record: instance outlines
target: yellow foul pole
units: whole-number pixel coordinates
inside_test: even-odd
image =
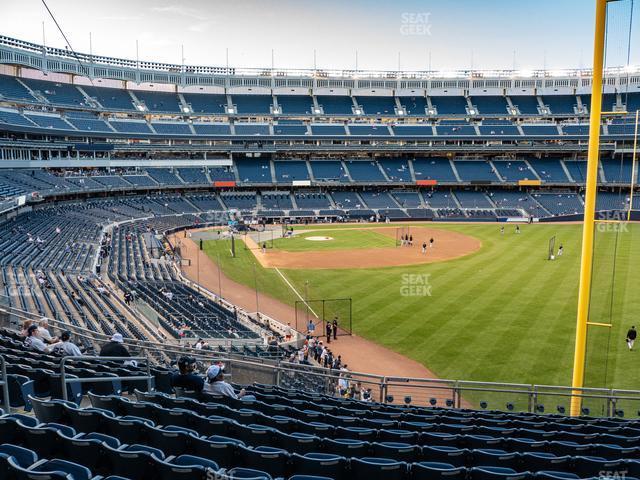
[[[580,416],[581,406],[581,397],[577,396],[583,387],[584,381],[588,317],[591,288],[595,218],[595,204],[596,200],[601,114],[603,65],[606,22],[606,10],[607,0],[596,0],[596,12],[593,66],[592,91],[591,99],[588,156],[582,247],[580,278],[573,374],[572,381],[572,395],[570,412],[572,416]]]
[[[633,144],[632,165],[632,170],[630,190],[630,199],[628,213],[627,217],[627,221],[631,221],[631,213],[633,208],[633,204],[634,188],[636,180],[636,162],[638,134],[640,115],[640,110],[636,110],[635,121],[634,140]]]

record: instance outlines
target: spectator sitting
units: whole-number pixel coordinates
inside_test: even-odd
[[[71,342],[70,339],[71,333],[68,331],[66,331],[61,334],[60,339],[61,341],[57,343],[52,346],[52,351],[57,354],[61,354],[63,356],[84,356],[78,346]]]
[[[30,320],[24,320],[22,325],[22,329],[19,336],[26,337],[28,336],[28,330],[31,325],[32,325],[32,321]]]
[[[44,343],[49,344],[57,343],[57,338],[52,336],[49,330],[49,326],[47,317],[42,317],[38,324],[37,337],[41,339]]]
[[[108,291],[104,286],[100,285],[99,284],[96,288],[99,294],[104,296],[109,297],[110,295]]]
[[[243,388],[237,395],[232,386],[228,383],[224,381],[224,366],[216,365],[211,365],[206,373],[207,379],[202,392],[213,395],[218,395],[230,397],[235,399],[244,398],[248,399],[256,397],[246,395],[246,392]]]
[[[34,350],[39,350],[37,351],[46,352],[47,348],[46,344],[37,336],[38,326],[35,324],[33,324],[28,327],[27,331],[27,335],[24,343],[28,347]]]
[[[178,361],[178,366],[179,372],[174,373],[171,379],[171,386],[198,392],[202,392],[204,384],[204,379],[195,373],[194,374],[196,361],[193,357],[182,356]]]
[[[126,347],[122,345],[123,341],[123,336],[119,333],[114,333],[109,342],[104,345],[101,349],[100,354],[101,357],[129,357],[130,355]]]

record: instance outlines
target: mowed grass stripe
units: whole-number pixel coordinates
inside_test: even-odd
[[[470,270],[477,270],[478,265],[469,265],[466,269],[450,268],[448,272],[456,272],[449,280],[450,284],[446,284],[442,287],[438,285],[439,276],[434,272],[434,295],[438,295],[443,296],[455,285],[455,290],[461,292],[458,298],[447,295],[447,301],[440,307],[444,311],[455,308],[468,317],[466,310],[472,312],[478,308],[477,302],[465,303],[461,298],[467,296],[472,300],[476,299],[480,296],[482,291],[487,292],[496,286],[486,282],[478,282],[477,278],[470,274]],[[403,337],[403,342],[396,342],[384,341],[397,350],[424,348],[431,353],[428,359],[437,359],[442,349],[446,349],[447,353],[443,357],[453,361],[453,346],[450,342],[451,337],[450,333],[444,333],[441,338],[437,338],[438,333],[433,329],[429,330],[436,338],[431,338],[423,333],[429,328],[423,318],[417,327],[408,330]],[[442,316],[439,311],[429,308],[428,314],[430,319],[442,318],[446,322],[446,316]],[[487,268],[495,261],[491,258],[487,258],[480,266]],[[393,332],[401,330],[394,325],[394,329],[391,334],[386,335],[385,339],[393,340],[395,336]],[[404,323],[412,322],[412,316],[404,319]],[[459,324],[460,330],[464,331],[465,324]],[[466,350],[467,344],[465,350],[455,349],[462,355]],[[494,269],[498,270],[503,267],[494,264]],[[474,321],[473,316],[467,320],[469,324]],[[494,272],[488,271],[484,275],[491,276]],[[513,251],[512,256],[518,255],[518,251]],[[506,256],[505,261],[510,262],[511,258]],[[438,345],[435,351],[430,345]],[[454,339],[453,344],[459,345],[458,341]],[[447,265],[454,262],[448,262],[440,265]],[[433,299],[424,299],[428,303]],[[475,262],[462,262],[471,264]],[[456,338],[462,336],[458,334]]]

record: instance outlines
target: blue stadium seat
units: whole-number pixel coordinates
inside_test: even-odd
[[[422,432],[422,443],[431,446],[458,446],[458,436],[447,433],[430,432]]]
[[[349,427],[344,427],[340,426],[336,428],[334,435],[336,439],[352,439],[366,441],[373,441],[376,436],[376,430],[370,428],[356,427],[357,426]]]
[[[207,439],[194,439],[193,441],[194,451],[195,455],[214,461],[222,467],[227,468],[234,467],[233,462],[239,447],[243,445],[236,440],[220,437],[210,437]]]
[[[529,474],[520,472],[510,468],[494,467],[474,467],[469,470],[469,480],[524,480],[529,478]]]
[[[57,459],[49,460],[33,466],[28,470],[31,472],[55,472],[59,471],[63,472],[75,480],[89,480],[94,477],[89,469],[79,464]],[[31,474],[29,473],[26,478],[31,478]]]
[[[309,453],[302,455],[295,453],[291,456],[292,466],[292,471],[296,474],[326,476],[337,480],[341,480],[348,477],[347,472],[348,463],[345,457],[339,455],[324,453]]]
[[[266,446],[258,446],[254,448],[250,448],[239,446],[238,452],[240,463],[244,465],[249,465],[257,469],[269,472],[273,476],[284,476],[286,472],[289,455],[285,450]]]
[[[574,473],[559,471],[540,471],[534,473],[533,478],[536,480],[564,480],[579,479],[580,477]]]
[[[127,478],[138,479],[152,478],[155,473],[155,461],[152,454],[140,448],[133,449],[130,447],[126,449],[113,449],[107,445],[103,445],[102,450],[109,474],[120,475]]]
[[[246,480],[272,480],[272,476],[265,472],[253,469],[247,468],[236,467],[227,471],[226,475],[231,479]]]
[[[70,438],[74,437],[76,433],[72,428],[64,425],[50,423],[35,427],[27,427],[23,431],[25,446],[30,449],[37,451],[40,457],[44,457],[53,458],[61,449],[60,435]]]
[[[378,435],[378,440],[382,442],[397,442],[413,444],[419,444],[420,435],[419,431],[403,430],[402,429],[386,428],[381,426]]]
[[[531,95],[515,95],[510,97],[514,106],[518,108],[519,112],[524,115],[538,115],[539,113],[538,109],[539,105],[538,103],[537,96]]]
[[[207,480],[215,477],[215,473],[219,468],[215,462],[206,459],[188,455],[183,455],[168,461],[155,461],[155,469],[160,480]]]
[[[363,457],[365,458],[353,458],[351,461],[351,469],[354,480],[401,480],[405,477],[407,470],[407,465],[406,463],[384,458]]]
[[[355,457],[366,456],[369,450],[369,443],[361,440],[345,439],[337,439],[325,438],[324,445],[325,452],[346,457]]]
[[[623,462],[620,460],[607,460],[598,457],[576,456],[571,461],[572,466],[571,471],[582,477],[591,477],[600,475],[599,472],[610,471],[610,472],[620,470],[623,466]]]
[[[80,409],[72,407],[65,407],[65,414],[70,420],[71,425],[77,432],[95,432],[100,430],[104,423],[105,416],[110,417],[114,416],[113,412],[92,408],[86,408]]]
[[[295,451],[299,453],[310,453],[319,451],[321,447],[321,438],[315,435],[297,432],[293,432],[289,434],[280,432],[276,432],[274,436],[279,446],[288,451]]]
[[[518,469],[519,459],[517,453],[509,453],[502,450],[488,449],[479,449],[477,450],[471,450],[470,455],[470,461],[472,465],[477,465],[508,468]]]
[[[0,477],[5,478],[9,478],[8,471],[8,466],[6,461],[9,457],[13,458],[15,463],[23,468],[27,468],[36,462],[38,458],[35,452],[26,448],[11,444],[4,444],[0,445]]]
[[[563,456],[559,457],[553,454],[545,452],[523,452],[521,455],[521,463],[526,466],[527,469],[532,471],[545,470],[553,471],[560,470],[564,470],[569,464],[571,457],[569,456]]]
[[[391,458],[405,462],[412,463],[420,460],[421,451],[418,446],[407,443],[391,442],[375,442],[371,444],[372,453],[376,457],[387,458]]]
[[[123,443],[132,444],[140,442],[144,439],[144,426],[153,423],[145,419],[129,417],[111,418],[105,416],[104,429],[104,433],[117,438]]]
[[[149,427],[146,429],[147,439],[147,444],[165,452],[171,452],[171,454],[176,455],[188,454],[191,450],[191,435],[187,433],[179,431],[170,431],[155,427]]]
[[[488,430],[492,435],[485,435],[481,434],[475,435],[465,435],[463,439],[465,447],[471,449],[477,449],[490,448],[499,449],[503,447],[505,443],[503,437],[508,436],[513,434],[513,431],[507,430],[501,430]],[[474,431],[483,432],[488,431],[487,427],[479,427]]]
[[[467,458],[469,457],[469,450],[465,449],[461,449],[454,446],[435,446],[427,444],[422,445],[422,457],[424,461],[431,462],[451,464],[457,467],[465,466],[467,462]]]
[[[456,467],[448,463],[434,462],[420,462],[418,463],[414,463],[410,466],[410,470],[408,478],[411,480],[434,480],[438,479],[459,480],[465,479],[467,470],[463,467]]]
[[[288,480],[334,480],[333,477],[328,477],[312,475],[294,475],[288,478]]]
[[[548,443],[547,448],[549,451],[559,456],[568,455],[590,455],[592,449],[591,445],[580,444],[576,442],[562,441],[553,441]]]
[[[92,478],[91,472],[87,469],[78,465],[58,460],[46,461],[41,464],[35,466],[35,468],[24,468],[16,462],[12,456],[7,459],[9,478],[13,480],[69,480],[69,478],[81,480],[88,480]],[[55,470],[50,470],[50,468],[55,468]]]
[[[66,412],[65,405],[67,403],[61,400],[53,399],[48,401],[37,398],[33,396],[30,396],[30,400],[33,406],[35,416],[37,417],[40,422],[60,422]]]

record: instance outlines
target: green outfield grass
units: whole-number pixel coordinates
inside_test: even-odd
[[[482,241],[482,248],[472,255],[445,262],[410,267],[352,270],[282,270],[290,282],[302,293],[307,280],[310,298],[353,297],[353,326],[356,333],[421,362],[442,378],[506,382],[569,385],[571,381],[582,225],[523,225],[521,235],[515,235],[513,226],[507,224],[505,234],[501,236],[498,224],[428,224],[430,228],[449,229],[473,236]],[[596,236],[593,302],[591,308],[591,321],[613,323],[613,328],[591,327],[587,383],[593,387],[640,388],[640,351],[628,352],[623,338],[630,324],[640,324],[640,296],[637,292],[640,280],[640,225],[629,225],[625,231],[599,231]],[[258,290],[291,304],[295,301],[290,289],[274,271],[256,266],[251,252],[240,248],[236,259],[230,259],[228,241],[210,241],[204,247],[215,262],[219,256],[224,272],[233,279],[253,287],[257,278]],[[359,237],[371,239],[371,235],[351,229],[362,225],[347,225],[326,234],[347,245]],[[564,247],[564,255],[556,261],[546,260],[548,241],[553,234]],[[413,295],[421,289],[406,288],[408,283],[420,284],[422,278],[415,275],[428,275],[431,296]],[[317,250],[321,243],[299,240],[286,245]]]
[[[395,238],[390,237],[370,230],[346,230],[342,228],[326,228],[324,229],[313,229],[312,231],[297,234],[289,238],[282,238],[274,240],[273,247],[282,250],[296,252],[314,250],[346,250],[362,248],[372,248],[395,247]],[[315,241],[307,240],[307,237],[312,237],[314,236],[325,236],[333,238],[329,241]]]

